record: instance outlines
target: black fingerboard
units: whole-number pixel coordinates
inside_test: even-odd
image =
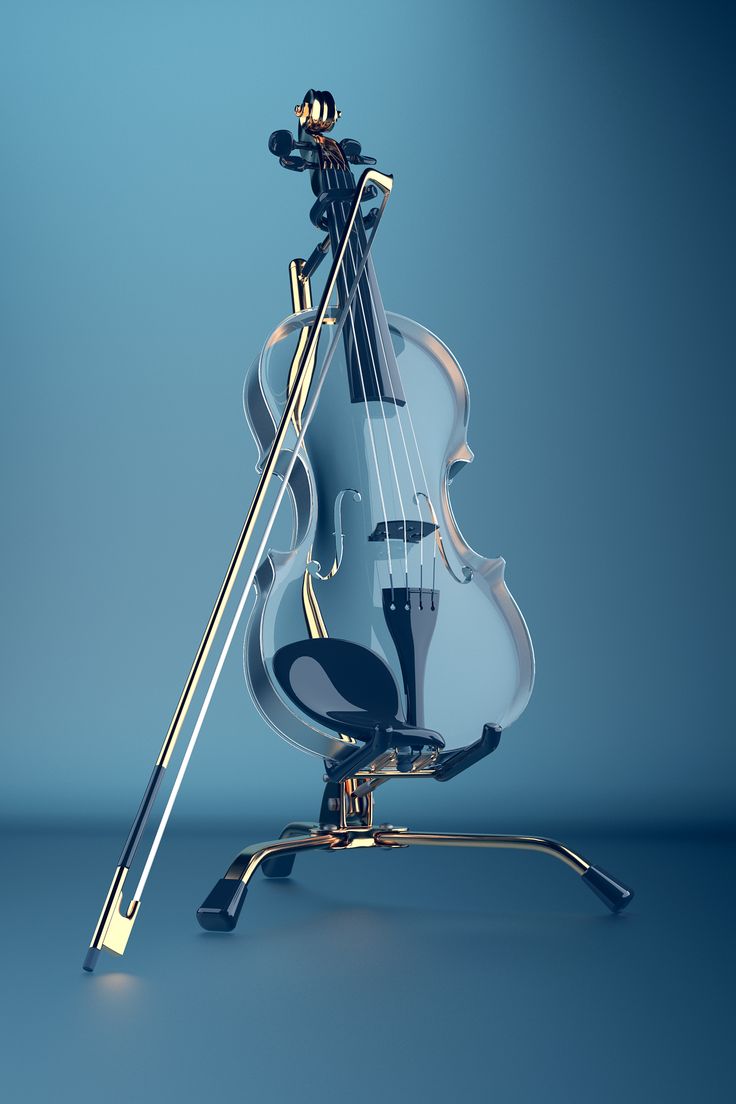
[[[347,365],[351,401],[355,403],[380,401],[404,406],[405,400],[399,377],[394,349],[371,258],[369,256],[351,307],[351,316],[346,321],[342,331]],[[339,305],[344,306],[366,247],[367,239],[363,218],[358,215],[337,283]],[[333,257],[339,247],[350,212],[351,199],[336,200],[327,211],[328,226]],[[354,194],[356,187],[352,172],[333,169],[319,172],[321,189],[326,193],[335,192],[344,196],[346,191]]]

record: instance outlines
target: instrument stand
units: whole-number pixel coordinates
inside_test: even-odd
[[[558,841],[532,836],[416,832],[386,824],[374,824],[373,789],[377,781],[367,775],[354,777],[338,782],[327,781],[318,823],[294,822],[288,823],[277,840],[250,845],[243,849],[197,911],[197,920],[203,929],[215,932],[230,932],[236,927],[252,877],[258,868],[269,878],[285,878],[291,875],[297,852],[317,850],[340,851],[357,848],[400,848],[412,845],[499,848],[540,851],[568,865],[613,913],[618,913],[628,905],[633,897],[632,890]]]

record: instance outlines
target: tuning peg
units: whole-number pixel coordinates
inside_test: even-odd
[[[296,142],[289,130],[280,130],[272,133],[268,142],[269,151],[279,158],[280,164],[284,167],[293,171],[303,171],[310,166],[307,160],[298,156],[291,156],[293,149],[308,148],[304,143]]]
[[[290,170],[300,172],[304,171],[306,169],[313,167],[306,159],[299,157],[281,157],[279,159],[281,166]]]
[[[377,159],[361,155],[361,144],[357,140],[351,139],[344,139],[339,143],[343,153],[347,161],[353,164],[375,165]]]
[[[290,131],[286,130],[278,130],[272,133],[268,141],[268,148],[271,153],[280,158],[288,157],[294,147],[294,139]]]
[[[346,138],[339,143],[344,155],[348,161],[353,162],[360,156],[362,145],[356,140]]]

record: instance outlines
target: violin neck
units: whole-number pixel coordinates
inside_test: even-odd
[[[399,378],[394,349],[371,257],[366,264],[343,334],[351,402],[379,402],[404,405],[405,399]],[[363,218],[358,216],[337,284],[339,306],[343,307],[352,286],[366,246],[367,238]],[[327,218],[333,257],[341,242],[350,209],[350,200],[338,200],[329,207]],[[329,190],[356,190],[352,173],[335,170],[325,175]]]

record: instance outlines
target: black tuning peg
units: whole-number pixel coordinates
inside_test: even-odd
[[[294,139],[290,131],[286,130],[277,130],[272,133],[268,141],[268,148],[271,153],[280,158],[284,158],[289,156],[294,146]]]
[[[305,158],[290,155],[294,149],[307,148],[305,144],[296,142],[289,130],[280,130],[272,133],[268,142],[269,151],[279,158],[280,164],[284,167],[293,171],[303,171],[311,165]]]
[[[340,142],[340,147],[344,155],[348,161],[355,163],[361,152],[361,144],[356,140],[347,138]]]
[[[361,144],[357,140],[351,139],[345,139],[340,142],[340,147],[347,161],[353,164],[375,165],[377,159],[361,155]]]

